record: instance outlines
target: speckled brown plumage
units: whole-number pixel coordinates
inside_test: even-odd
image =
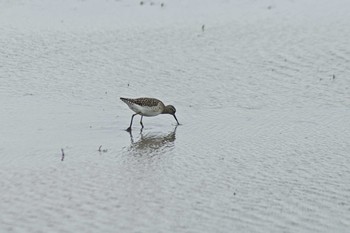
[[[136,104],[142,106],[146,106],[150,107],[157,106],[160,102],[163,106],[164,105],[163,102],[157,99],[153,98],[145,98],[147,97],[138,98],[134,99],[126,98],[121,97],[120,99],[127,104],[132,103],[132,104]]]

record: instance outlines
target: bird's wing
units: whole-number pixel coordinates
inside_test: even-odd
[[[128,104],[129,103],[138,104],[136,105],[143,106],[147,106],[151,107],[156,106],[161,102],[160,100],[153,98],[139,98],[135,99],[121,98],[122,100],[123,101]]]

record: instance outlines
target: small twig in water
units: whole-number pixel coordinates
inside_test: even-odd
[[[105,149],[101,150],[102,146],[101,144],[98,150],[101,154],[101,152],[105,153],[108,152],[108,149]]]
[[[62,161],[64,161],[64,158],[65,156],[63,148],[61,148],[62,155],[61,160]]]

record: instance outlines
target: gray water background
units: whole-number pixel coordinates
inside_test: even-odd
[[[345,1],[282,1],[274,3],[267,1],[194,1],[190,3],[166,1],[163,7],[157,2],[140,6],[138,1],[58,1],[2,2],[0,49],[0,126],[1,130],[0,155],[0,232],[349,232],[350,226],[350,115],[349,4]],[[165,115],[143,119],[145,127],[142,132],[136,116],[132,134],[125,132],[132,113],[120,97],[155,97],[175,106],[181,126],[176,127],[173,117]],[[62,162],[61,147],[65,155]]]

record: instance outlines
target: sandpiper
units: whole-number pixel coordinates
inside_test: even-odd
[[[165,106],[163,102],[157,99],[153,98],[138,98],[134,99],[126,98],[121,97],[120,99],[127,104],[129,108],[135,112],[136,113],[132,115],[130,125],[127,129],[130,133],[132,127],[133,119],[135,115],[141,115],[141,118],[140,123],[142,128],[144,127],[142,121],[143,116],[152,117],[152,116],[156,116],[160,114],[169,114],[173,115],[179,126],[179,123],[175,115],[176,110],[174,106],[170,105]]]

